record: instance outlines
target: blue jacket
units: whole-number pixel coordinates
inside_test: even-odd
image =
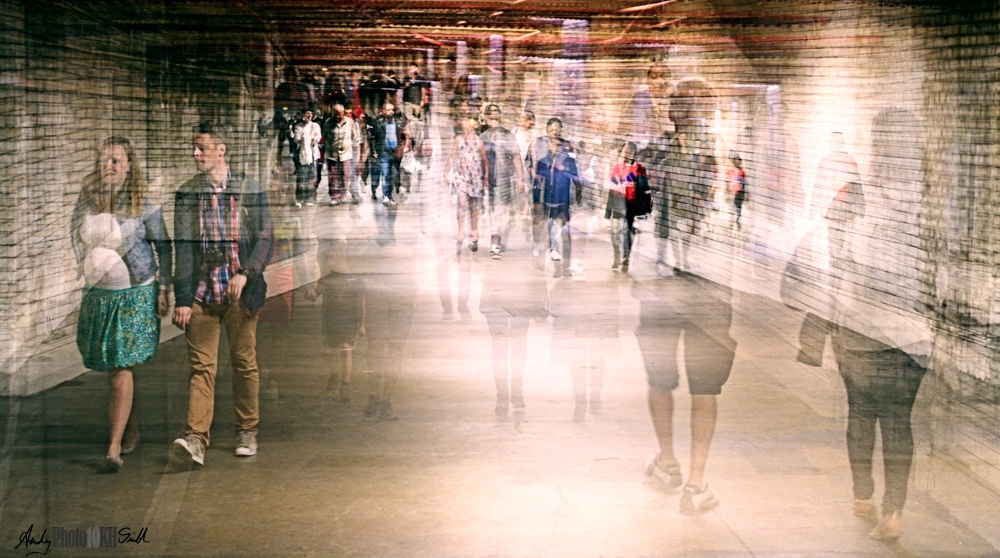
[[[240,173],[234,173],[230,176],[225,196],[236,195],[239,212],[239,256],[241,268],[247,270],[248,281],[241,298],[245,301],[248,313],[260,309],[264,304],[266,297],[266,285],[263,274],[273,255],[274,247],[274,230],[266,193],[258,182]],[[202,248],[199,211],[201,197],[207,193],[208,184],[204,174],[198,174],[179,188],[175,196],[174,230],[175,234],[175,271],[174,290],[177,307],[191,307],[194,302],[202,259]]]
[[[551,152],[548,137],[543,136],[536,139],[529,152],[526,159],[529,167],[534,169],[534,180],[535,200],[551,206],[560,205],[569,206],[572,198],[573,184],[580,180],[575,162],[575,154],[570,143],[564,140],[560,140],[555,153]]]
[[[170,285],[173,253],[171,240],[167,232],[161,208],[146,197],[140,216],[133,218],[119,213],[115,216],[121,227],[123,239],[122,245],[123,259],[129,272],[132,287],[139,286],[156,277],[159,281],[160,289],[166,289]],[[71,240],[79,269],[78,277],[83,275],[83,263],[89,250],[80,237],[80,226],[86,218],[94,214],[81,197],[75,206],[71,223]],[[117,207],[124,207],[127,201],[128,192],[124,191],[119,196]],[[159,270],[157,264],[157,257],[159,261]]]

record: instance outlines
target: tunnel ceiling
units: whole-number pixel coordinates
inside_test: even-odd
[[[507,45],[528,56],[559,56],[563,20],[580,18],[589,22],[589,49],[592,56],[634,54],[637,49],[650,50],[674,44],[700,45],[707,48],[737,50],[753,61],[762,50],[771,53],[823,47],[840,41],[875,41],[879,38],[849,34],[850,17],[859,11],[886,9],[886,4],[831,2],[758,2],[683,0],[649,3],[619,0],[566,0],[558,2],[539,0],[516,0],[503,2],[415,1],[365,1],[343,2],[296,0],[245,1],[135,2],[91,2],[57,3],[60,8],[118,28],[161,34],[166,44],[197,45],[206,49],[237,50],[253,56],[274,44],[285,60],[301,64],[327,64],[368,62],[376,59],[401,61],[415,56],[415,49],[436,48],[441,58],[462,39],[472,48],[486,47],[490,35],[503,35]],[[935,11],[929,2],[912,1],[893,5],[912,12]]]

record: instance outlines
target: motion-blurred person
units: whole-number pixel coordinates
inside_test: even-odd
[[[107,372],[110,391],[108,402],[109,440],[105,463],[106,468],[116,470],[124,464],[120,456],[133,453],[140,440],[137,408],[134,402],[133,369],[156,356],[160,337],[160,318],[165,316],[168,308],[167,293],[172,275],[172,247],[160,207],[152,202],[144,182],[140,164],[129,141],[121,136],[104,141],[98,152],[94,170],[86,177],[72,216],[71,238],[78,267],[87,284],[80,308],[77,329],[77,344],[87,369]]]
[[[673,272],[667,262],[667,254],[668,244],[671,237],[671,221],[669,165],[672,137],[670,133],[665,132],[651,138],[647,147],[639,152],[635,157],[646,167],[655,210],[653,217],[654,224],[653,231],[656,243],[655,249],[656,257],[656,274],[661,277],[672,276]]]
[[[351,398],[350,382],[353,370],[353,354],[357,338],[365,336],[365,281],[351,273],[347,264],[345,243],[335,241],[324,243],[325,254],[320,257],[323,262],[323,275],[316,290],[323,300],[322,312],[323,320],[323,330],[328,348],[336,351],[331,366],[331,374],[326,387],[327,396],[337,398],[342,402],[349,402]]]
[[[353,153],[356,142],[355,134],[356,130],[353,120],[347,116],[343,105],[337,104],[332,107],[332,113],[325,123],[323,131],[328,179],[328,187],[331,200],[330,205],[335,206],[345,199],[354,175],[353,170]],[[360,201],[360,197],[352,191],[351,202],[356,203]]]
[[[359,89],[359,95],[362,108],[367,115],[377,115],[387,103],[392,103],[395,107],[396,93],[399,87],[396,81],[384,75],[385,68],[383,63],[376,63],[369,78],[363,81]]]
[[[572,253],[570,230],[568,225],[570,217],[570,205],[573,187],[579,179],[572,145],[561,137],[563,123],[557,118],[552,118],[547,122],[546,129],[547,135],[536,139],[526,161],[533,186],[533,201],[536,207],[536,215],[545,221],[545,225],[549,235],[549,256],[555,262],[569,261]],[[533,255],[537,256],[539,252],[537,244],[540,239],[540,227],[535,228]],[[568,266],[562,273],[570,275]],[[562,250],[560,250],[560,235],[562,239]]]
[[[676,134],[675,141],[671,143],[667,161],[668,187],[670,210],[669,214],[670,234],[668,241],[674,247],[674,272],[679,273],[689,271],[689,252],[691,241],[698,218],[697,179],[696,173],[697,167],[696,153],[689,146],[686,132]]]
[[[695,209],[693,234],[698,234],[707,216],[707,212],[714,209],[714,190],[715,180],[718,173],[718,167],[714,153],[714,144],[706,144],[701,138],[695,141],[694,162],[695,170],[694,197]]]
[[[924,157],[918,118],[909,111],[891,108],[882,110],[874,119],[872,134],[872,179],[864,183],[851,181],[841,188],[826,210],[833,293],[832,326],[834,354],[847,391],[848,415],[846,438],[853,483],[855,515],[869,519],[879,518],[869,535],[876,539],[896,539],[902,535],[902,511],[905,505],[914,451],[911,417],[914,404],[933,351],[933,333],[924,300],[926,248],[927,231],[921,231]],[[876,423],[880,432],[884,473],[884,491],[879,514],[874,497],[873,460],[876,438]],[[855,171],[836,151],[833,157],[849,174]],[[892,281],[872,279],[892,276]]]
[[[815,185],[812,192],[809,214],[811,218],[821,218],[825,216],[832,202],[836,201],[843,202],[847,201],[847,186],[852,183],[860,183],[860,175],[857,163],[852,156],[847,153],[844,137],[841,132],[832,132],[828,138],[830,151],[821,161],[817,170]]]
[[[267,287],[263,274],[274,251],[274,231],[266,193],[256,180],[231,171],[226,161],[227,141],[221,129],[202,123],[193,139],[193,154],[199,174],[180,187],[175,196],[174,230],[176,237],[176,264],[174,325],[185,331],[191,364],[186,435],[174,441],[173,452],[184,461],[203,465],[213,418],[220,326],[225,325],[233,373],[233,394],[236,411],[237,456],[245,457],[257,454],[256,436],[259,419],[259,379],[255,348],[258,314],[265,301]]]
[[[607,358],[616,356],[619,348],[619,297],[617,281],[609,279],[585,282],[559,278],[549,283],[548,296],[548,311],[552,318],[550,360],[553,365],[567,365],[570,369],[574,403],[573,420],[577,422],[584,421],[589,410],[591,414],[598,412],[603,408],[601,394],[603,389]]]
[[[429,83],[423,75],[419,74],[417,63],[411,63],[408,68],[407,75],[404,79],[403,84],[403,92],[404,114],[408,119],[419,120],[423,119],[425,111],[430,99],[429,93],[430,91]]]
[[[523,191],[525,186],[520,150],[514,135],[500,125],[501,112],[499,106],[492,104],[486,108],[486,119],[487,129],[479,136],[485,145],[489,171],[488,178],[488,190],[485,201],[491,232],[491,245],[490,254],[493,259],[501,259],[504,248],[503,240],[507,240],[510,225],[514,218],[514,200],[516,194]]]
[[[648,70],[644,82],[636,93],[634,93],[627,103],[618,126],[618,135],[625,140],[632,141],[643,151],[651,140],[666,131],[674,129],[669,117],[669,70],[661,64],[655,63]]]
[[[302,121],[295,126],[294,133],[294,138],[298,146],[298,155],[299,167],[296,179],[296,207],[309,206],[313,206],[316,195],[316,161],[320,157],[319,148],[319,143],[322,138],[322,132],[319,125],[312,121],[314,113],[309,109],[302,109]]]
[[[537,131],[535,128],[535,116],[533,112],[529,110],[525,110],[519,117],[518,124],[513,133],[519,147],[522,159],[526,158],[528,154],[530,146],[537,136]]]
[[[628,270],[631,250],[635,231],[634,224],[636,216],[647,215],[652,209],[652,203],[646,170],[636,159],[636,144],[627,141],[620,151],[620,160],[613,168],[610,176],[611,188],[609,193],[604,217],[611,220],[611,240],[614,256],[612,270]]]
[[[726,175],[728,195],[733,205],[735,212],[735,223],[738,229],[741,227],[742,208],[748,196],[746,178],[746,174],[742,167],[742,159],[736,152],[730,152],[730,162],[731,166],[727,171]]]
[[[405,349],[413,318],[416,289],[416,280],[412,272],[369,274],[365,279],[365,310],[364,323],[368,344],[365,374],[368,380],[369,398],[363,414],[364,419],[398,420],[390,401],[405,360]]]
[[[410,140],[405,120],[398,118],[394,104],[387,102],[383,107],[378,118],[368,119],[365,150],[368,154],[370,169],[372,200],[377,201],[377,191],[380,181],[382,184],[383,204],[387,206],[397,205],[392,192],[399,189],[399,173],[402,157],[410,148]]]
[[[645,472],[648,477],[658,479],[670,490],[684,485],[680,505],[681,512],[687,514],[705,513],[719,504],[718,496],[703,479],[717,416],[717,397],[730,374],[735,355],[736,342],[729,336],[731,313],[728,291],[717,285],[692,279],[688,276],[665,279],[655,287],[657,292],[638,283],[633,283],[632,294],[640,303],[639,323],[635,332],[647,373],[649,386],[648,399],[651,417],[660,450],[647,466]],[[684,484],[681,468],[673,452],[673,392],[679,385],[678,348],[682,335],[688,384],[691,397],[691,462],[688,482]]]
[[[457,193],[457,218],[456,249],[459,253],[466,236],[465,228],[467,214],[469,222],[469,250],[475,253],[478,249],[478,226],[480,201],[484,193],[489,172],[486,146],[477,133],[477,121],[473,118],[467,118],[462,121],[462,133],[455,142],[452,153],[445,166],[445,176],[451,186],[452,192]]]
[[[529,110],[524,110],[519,117],[518,125],[513,132],[518,144],[520,152],[520,156],[522,163],[527,157],[531,146],[537,136],[537,131],[535,127],[535,116],[533,112]],[[518,195],[518,207],[523,219],[523,229],[525,233],[529,233],[532,219],[532,201],[529,191]],[[526,238],[530,239],[530,235]]]
[[[506,416],[511,406],[516,412],[525,409],[523,378],[527,357],[527,339],[531,319],[542,320],[546,317],[545,305],[546,293],[545,279],[532,265],[529,258],[514,258],[501,267],[497,261],[484,264],[479,311],[486,319],[492,341],[492,368],[496,391],[495,413],[499,416]]]
[[[284,80],[276,89],[274,93],[274,109],[273,124],[278,130],[277,168],[282,168],[282,154],[285,144],[288,143],[290,155],[293,159],[296,171],[298,170],[299,163],[297,157],[297,146],[293,137],[294,133],[293,127],[295,122],[298,110],[306,105],[307,99],[306,94],[300,89],[297,69],[293,66],[287,66],[284,72]]]
[[[257,352],[260,374],[260,399],[275,400],[280,396],[275,376],[275,371],[284,371],[290,326],[294,323],[295,312],[296,284],[306,285],[304,296],[309,302],[316,299],[315,289],[311,287],[318,275],[315,261],[309,249],[309,244],[302,231],[301,221],[293,212],[285,201],[286,188],[280,187],[272,191],[271,206],[275,208],[273,215],[274,229],[274,265],[269,271],[273,289],[278,294],[268,298],[260,312],[258,327],[266,343],[258,343]]]
[[[345,117],[349,119],[353,128],[354,142],[352,148],[352,160],[353,174],[349,181],[352,205],[360,204],[362,200],[361,189],[369,167],[363,156],[367,127],[363,113],[355,102],[349,101],[345,106]]]

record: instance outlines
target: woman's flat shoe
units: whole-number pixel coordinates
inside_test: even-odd
[[[130,443],[130,444],[126,446],[122,446],[120,453],[122,455],[129,455],[135,452],[140,441],[141,437],[137,435],[134,441]]]
[[[118,471],[123,465],[123,460],[119,457],[115,457],[107,456],[105,462],[105,468],[110,471]]]

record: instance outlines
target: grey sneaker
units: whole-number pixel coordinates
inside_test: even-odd
[[[188,464],[193,463],[200,465],[204,465],[204,449],[198,439],[193,436],[189,435],[183,438],[179,438],[174,441],[172,448],[174,455]]]
[[[393,410],[390,402],[387,400],[381,402],[379,413],[379,418],[383,420],[387,420],[392,421],[398,420],[398,417]]]
[[[659,451],[646,466],[645,473],[647,477],[659,479],[668,489],[675,489],[679,487],[683,484],[683,480],[679,464],[668,465],[666,468],[660,466],[659,461]],[[590,407],[593,409],[593,399]]]
[[[689,515],[695,515],[707,512],[715,508],[720,503],[717,494],[705,484],[704,488],[700,488],[687,484],[684,488],[680,503],[680,512]]]
[[[248,432],[240,432],[238,435],[238,443],[235,452],[235,456],[243,456],[247,457],[256,455],[258,449],[255,435]]]

